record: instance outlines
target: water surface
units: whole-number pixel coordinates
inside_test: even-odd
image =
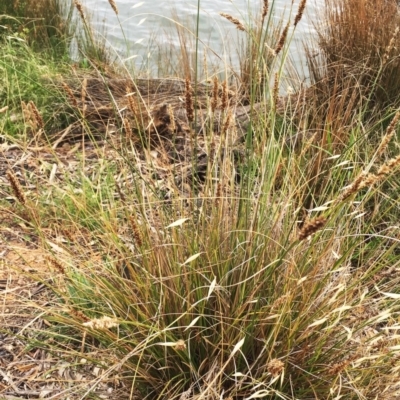
[[[107,31],[107,39],[122,62],[134,62],[137,67],[145,67],[153,75],[166,72],[166,64],[173,64],[173,60],[179,57],[178,50],[181,46],[176,24],[181,24],[184,31],[193,33],[187,36],[189,54],[195,54],[195,31],[198,6],[197,0],[115,0],[119,13],[117,17],[110,6],[108,0],[82,0],[91,15],[96,31]],[[199,37],[201,42],[199,46],[199,65],[205,66],[203,58],[207,58],[208,65],[214,65],[218,63],[220,68],[229,65],[238,66],[238,54],[247,34],[237,31],[234,25],[220,16],[219,12],[225,12],[247,23],[259,15],[262,1],[252,0],[200,0]],[[313,23],[316,17],[317,9],[323,0],[308,0],[303,18],[296,29],[290,45],[290,56],[293,60],[299,73],[305,75],[305,62],[302,42],[313,37]],[[275,23],[282,20],[285,24],[289,17],[293,20],[298,8],[300,0],[285,0],[270,0],[269,5]]]

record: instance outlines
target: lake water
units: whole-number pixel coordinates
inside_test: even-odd
[[[123,62],[130,62],[146,68],[152,75],[163,74],[172,69],[172,59],[177,59],[181,46],[176,25],[195,33],[198,2],[194,0],[115,0],[119,13],[117,17],[107,0],[82,0],[91,17],[96,31],[107,31],[107,38],[117,57]],[[204,68],[204,56],[209,66],[218,64],[218,69],[228,65],[238,66],[238,53],[246,34],[238,31],[233,24],[220,16],[220,12],[227,13],[246,23],[260,14],[262,0],[200,0],[200,13],[199,34],[200,42],[198,63]],[[303,18],[294,32],[289,54],[301,76],[307,76],[302,42],[313,37],[314,32],[313,25],[317,15],[317,10],[324,0],[308,0]],[[286,0],[269,0],[269,7],[272,11],[273,21],[283,20],[285,25],[290,15],[292,22],[297,12],[300,0]],[[191,54],[195,53],[194,34],[189,35],[188,49]]]

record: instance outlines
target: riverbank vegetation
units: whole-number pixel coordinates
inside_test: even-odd
[[[327,0],[316,24],[317,43],[305,43],[311,83],[296,84],[288,75],[289,43],[307,8],[306,0],[295,2],[291,17],[275,24],[273,2],[263,1],[256,21],[224,14],[246,38],[239,69],[226,65],[215,71],[199,71],[203,55],[192,56],[182,47],[181,66],[170,66],[176,76],[150,79],[146,71],[132,70],[117,59],[91,27],[88,12],[78,0],[61,10],[58,0],[14,1],[0,7],[0,80],[0,123],[3,179],[1,205],[5,284],[2,328],[4,361],[0,361],[0,395],[58,399],[108,398],[113,399],[391,399],[399,398],[399,284],[400,276],[399,179],[400,154],[398,133],[399,107],[399,19],[396,0]],[[110,0],[110,9],[118,14],[118,2]],[[29,279],[37,285],[27,291]]]

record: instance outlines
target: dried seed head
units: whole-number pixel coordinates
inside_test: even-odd
[[[279,91],[279,75],[276,71],[274,79],[274,81],[273,93],[272,94],[273,106],[275,109],[278,101]]]
[[[222,81],[222,91],[221,104],[221,108],[222,110],[226,110],[228,107],[228,89],[226,79],[223,83]]]
[[[226,119],[223,126],[222,131],[222,136],[225,137],[225,135],[227,132],[231,124],[232,116],[232,112],[229,110],[227,114]]]
[[[218,88],[219,90],[218,78],[215,76],[213,80],[213,89],[211,103],[211,110],[213,113],[217,109],[219,97],[218,96]]]
[[[6,175],[7,178],[10,184],[14,194],[17,199],[21,204],[25,205],[26,203],[26,198],[18,179],[15,175],[11,170],[7,170]]]
[[[83,22],[86,23],[86,17],[84,12],[83,7],[79,0],[74,0],[74,4],[77,10],[78,11]]]
[[[124,118],[123,121],[123,125],[125,133],[125,135],[126,139],[131,140],[132,140],[133,136],[133,133],[132,128],[130,122],[128,118]]]
[[[129,218],[129,220],[133,234],[134,239],[137,246],[140,247],[143,245],[142,236],[138,225],[134,217],[130,215]]]
[[[326,217],[320,216],[322,217],[317,217],[313,219],[309,220],[306,221],[300,231],[299,236],[299,240],[303,240],[312,235],[324,227],[327,221]]]
[[[219,14],[223,17],[227,19],[229,21],[233,23],[236,27],[238,29],[242,31],[244,31],[246,30],[244,26],[238,19],[234,17],[229,14],[221,12]]]
[[[102,330],[109,329],[115,327],[116,327],[120,324],[116,318],[111,318],[107,316],[103,316],[103,317],[90,320],[82,324],[84,326],[93,329],[98,330]]]
[[[52,267],[58,271],[62,274],[65,275],[66,273],[64,266],[57,260],[54,258],[50,257],[46,257],[47,260],[51,267]]]
[[[274,377],[280,376],[284,369],[284,363],[281,361],[277,359],[273,359],[268,363],[267,368],[268,372]]]
[[[282,49],[285,43],[287,36],[289,28],[289,21],[288,23],[285,28],[284,28],[277,44],[274,50],[276,56],[277,55],[278,55]]]
[[[385,51],[385,53],[383,57],[383,65],[385,65],[388,61],[390,57],[390,53],[391,53],[395,45],[396,41],[398,35],[400,30],[398,26],[395,29],[395,30]]]
[[[175,343],[174,349],[178,351],[182,351],[186,349],[186,345],[184,341],[184,340],[181,339],[179,340]]]
[[[114,0],[109,0],[109,3],[111,7],[115,13],[117,16],[118,14],[118,10],[116,4]]]
[[[363,182],[367,175],[365,172],[362,172],[343,192],[339,197],[338,201],[342,201],[346,199],[356,192],[360,189],[361,189]]]
[[[139,114],[139,108],[135,97],[134,96],[134,92],[133,94],[128,86],[126,89],[127,94],[126,95],[128,102],[128,107],[129,109],[133,114],[136,118]]]
[[[268,13],[269,4],[268,0],[264,0],[263,3],[262,17],[262,21],[264,21],[266,16]]]
[[[302,18],[305,8],[306,4],[306,0],[301,0],[301,2],[299,6],[298,11],[295,18],[294,23],[295,28],[299,22]]]
[[[193,95],[193,91],[189,78],[186,78],[185,83],[185,90],[186,106],[186,110],[188,121],[191,122],[194,120],[194,114]]]
[[[400,116],[400,110],[398,110],[395,115],[393,119],[389,125],[384,136],[383,137],[379,146],[376,152],[377,156],[380,156],[386,149],[388,144],[392,138],[395,132]]]
[[[34,102],[32,101],[31,100],[28,104],[31,110],[33,116],[35,120],[37,126],[41,129],[45,128],[44,127],[44,123],[43,119],[38,110]]]
[[[62,85],[62,86],[66,93],[68,98],[69,98],[71,104],[76,108],[78,108],[78,104],[76,99],[74,95],[72,90],[67,83],[63,82]]]

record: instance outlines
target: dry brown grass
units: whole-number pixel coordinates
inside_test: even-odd
[[[318,58],[315,52],[308,51],[308,61],[310,66],[313,82],[323,82],[319,87],[319,95],[328,100],[333,102],[330,108],[334,113],[333,118],[344,113],[348,109],[354,110],[368,102],[368,107],[377,106],[381,107],[398,101],[398,95],[400,84],[400,67],[398,43],[398,26],[400,19],[398,13],[398,6],[396,0],[326,0],[323,21],[317,24],[318,42],[321,52],[322,58]]]

